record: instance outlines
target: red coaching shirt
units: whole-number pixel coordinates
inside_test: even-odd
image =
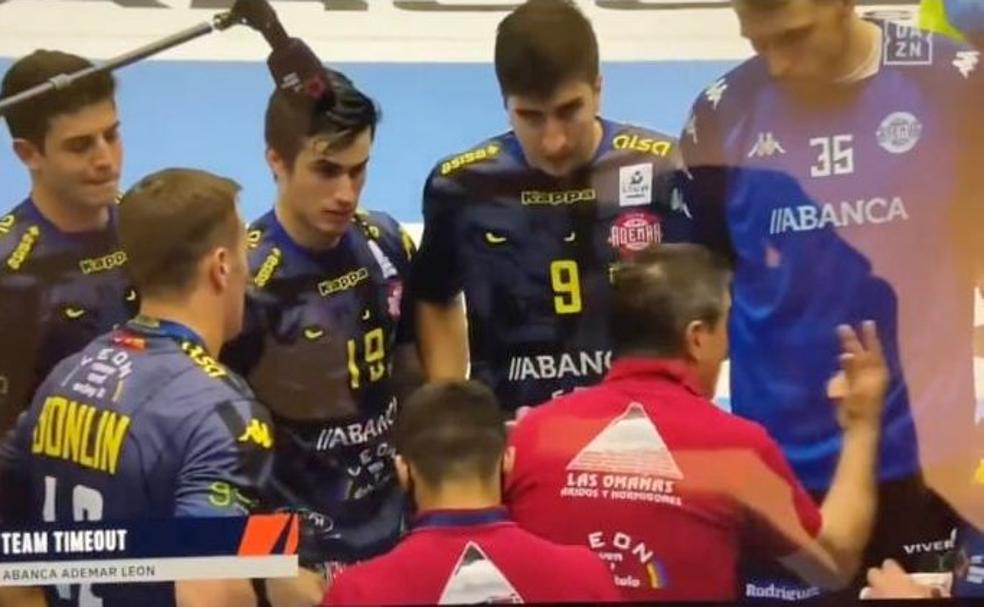
[[[581,547],[556,545],[526,532],[510,521],[504,507],[485,510],[438,511],[423,514],[417,519],[411,532],[390,553],[343,570],[331,584],[323,605],[451,604],[557,602],[608,602],[620,600],[620,596],[607,569],[594,553]]]
[[[735,598],[737,561],[743,549],[773,557],[789,556],[818,532],[822,519],[816,506],[794,476],[777,445],[759,425],[722,412],[700,393],[696,376],[681,362],[650,359],[618,359],[602,384],[559,398],[530,412],[514,429],[511,440],[516,449],[515,468],[507,482],[506,499],[513,519],[528,530],[555,542],[590,546],[609,566],[625,598],[630,600],[727,599]]]

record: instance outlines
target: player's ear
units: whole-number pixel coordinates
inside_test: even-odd
[[[274,176],[275,181],[280,182],[282,181],[287,173],[288,166],[285,160],[277,151],[270,147],[268,147],[265,153],[265,157],[268,165]]]
[[[25,139],[18,138],[13,140],[12,148],[15,154],[26,167],[30,170],[37,170],[43,157],[43,152],[31,142]]]
[[[393,456],[394,466],[397,476],[399,482],[404,491],[409,494],[411,491],[411,487],[409,466],[404,458],[398,454]]]
[[[215,287],[219,290],[225,290],[229,283],[232,259],[230,251],[225,247],[217,247],[211,253],[208,260],[208,272],[210,279]]]
[[[705,323],[699,320],[692,320],[685,328],[683,337],[684,343],[684,353],[689,360],[693,362],[702,361],[706,343],[706,332],[707,328]]]
[[[502,471],[503,475],[507,476],[511,474],[514,468],[515,462],[515,446],[509,446],[504,451],[502,459]]]

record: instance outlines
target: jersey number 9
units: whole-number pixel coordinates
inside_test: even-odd
[[[553,299],[555,311],[558,315],[576,314],[582,312],[582,299],[578,264],[573,260],[554,260],[550,266],[551,284],[555,295]]]

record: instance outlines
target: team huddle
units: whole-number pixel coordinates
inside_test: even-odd
[[[6,114],[16,153],[31,175],[31,194],[0,220],[0,525],[14,527],[142,518],[243,516],[271,511],[299,514],[298,577],[0,589],[0,606],[276,606],[776,599],[984,595],[984,439],[975,423],[975,291],[984,292],[983,66],[973,46],[912,27],[858,16],[853,0],[733,0],[738,20],[757,55],[707,86],[678,137],[602,116],[599,47],[591,24],[570,0],[528,0],[501,20],[495,38],[495,72],[512,129],[438,161],[424,184],[420,247],[392,216],[360,206],[380,110],[345,74],[325,68],[322,100],[278,88],[268,97],[264,151],[278,191],[271,210],[247,226],[236,207],[241,188],[234,180],[192,168],[164,168],[118,194],[123,151],[113,77],[105,73],[49,93]],[[39,50],[15,62],[2,79],[3,98],[93,64],[67,52]],[[731,413],[711,403],[724,360],[730,359]],[[917,583],[907,572],[938,574],[939,583]]]

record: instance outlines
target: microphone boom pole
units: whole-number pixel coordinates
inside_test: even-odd
[[[71,74],[60,74],[39,85],[15,95],[0,100],[0,117],[10,110],[52,90],[64,88],[77,81],[99,73],[115,70],[215,31],[221,31],[240,22],[240,18],[231,10],[217,15],[209,22],[205,22],[169,36],[161,40],[144,46],[119,56]]]

